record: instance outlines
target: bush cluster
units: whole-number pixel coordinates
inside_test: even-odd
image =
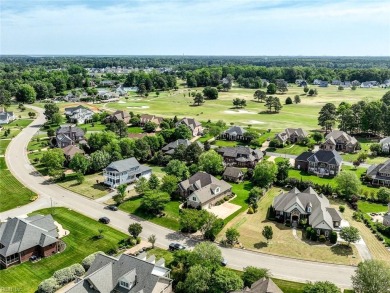
[[[82,265],[77,263],[65,268],[56,271],[51,278],[49,278],[41,282],[38,287],[38,292],[41,293],[52,293],[56,291],[57,289],[66,284],[85,274],[85,270],[83,266]]]

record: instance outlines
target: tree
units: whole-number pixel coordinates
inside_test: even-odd
[[[138,223],[133,223],[129,225],[128,230],[129,234],[132,236],[134,237],[132,238],[137,238],[141,233],[143,229],[142,225]]]
[[[263,161],[256,165],[256,166],[254,170],[252,179],[253,183],[263,188],[267,188],[268,187],[276,180],[276,176],[278,171],[277,169],[277,165],[273,162],[267,161]]]
[[[193,209],[182,209],[180,213],[179,222],[181,229],[182,232],[187,233],[193,233],[200,229],[203,223],[204,215],[207,211],[203,210],[197,211],[199,210]]]
[[[8,90],[2,89],[0,89],[0,105],[9,106],[11,105],[11,94]]]
[[[264,268],[259,268],[251,266],[249,266],[244,268],[244,271],[241,277],[244,283],[244,286],[248,286],[249,287],[255,282],[262,278],[269,278],[270,276],[269,270]]]
[[[136,181],[134,189],[138,194],[142,195],[147,191],[149,191],[149,184],[146,178],[144,177],[142,177]]]
[[[262,229],[262,234],[267,240],[267,244],[273,237],[273,231],[271,226],[264,226],[263,231]]]
[[[381,99],[382,102],[388,106],[390,106],[390,91],[387,91],[383,96]]]
[[[213,273],[211,282],[212,286],[210,286],[210,290],[209,292],[213,293],[217,293],[232,292],[237,290],[241,290],[243,287],[243,282],[241,278],[234,272],[229,270],[220,268]]]
[[[349,247],[350,245],[350,243],[354,243],[360,240],[359,230],[357,228],[350,226],[348,227],[343,227],[340,232],[340,237],[346,241],[347,241],[348,245]]]
[[[137,93],[141,96],[146,96],[144,95],[148,92],[147,91],[145,84],[142,83],[138,85],[138,88]]]
[[[126,123],[123,121],[120,120],[115,123],[117,128],[116,132],[120,138],[124,138],[127,137],[128,132],[128,128]]]
[[[288,86],[287,82],[284,81],[284,80],[280,80],[276,82],[277,91],[283,94],[288,91],[288,87],[286,86]]]
[[[200,104],[204,103],[204,98],[202,94],[200,93],[196,93],[196,94],[193,100],[194,100],[194,104],[198,104],[196,105],[200,106]]]
[[[287,97],[285,101],[285,104],[288,105],[292,104],[293,102],[291,98],[289,97]]]
[[[214,100],[218,98],[218,90],[215,88],[213,88],[208,86],[203,89],[203,94],[207,99]]]
[[[211,282],[212,275],[210,269],[201,265],[202,264],[198,264],[196,265],[191,267],[187,275],[187,277],[184,283],[183,285],[182,283],[183,289],[182,293],[183,292],[200,293],[204,293],[209,292]]]
[[[226,238],[228,244],[233,245],[238,242],[238,241],[240,234],[236,228],[231,228],[227,229],[225,234]]]
[[[233,103],[233,107],[234,106],[237,108],[241,108],[246,106],[246,101],[245,99],[235,98],[232,103]]]
[[[49,90],[47,86],[44,82],[35,82],[33,85],[33,87],[36,93],[36,98],[39,100],[41,100],[49,98],[50,96]]]
[[[18,89],[15,95],[16,99],[18,102],[27,103],[31,104],[35,102],[36,98],[36,93],[33,87],[28,84],[21,84]]]
[[[303,90],[306,95],[309,91],[309,87],[307,86],[306,85],[303,89]]]
[[[346,199],[350,199],[352,195],[357,195],[359,191],[361,186],[361,182],[357,176],[355,172],[347,171],[342,171],[336,176],[335,180],[337,187],[339,191]]]
[[[62,115],[59,113],[54,113],[51,119],[52,123],[56,125],[60,125],[62,123],[63,119]]]
[[[62,149],[55,148],[47,151],[43,153],[41,160],[41,162],[46,168],[48,172],[51,177],[57,171],[62,169],[65,161],[64,153],[63,153]]]
[[[122,184],[117,187],[117,193],[113,198],[113,199],[116,203],[118,205],[122,203],[124,199],[126,190],[127,189],[127,185],[126,184]]]
[[[354,275],[352,276],[352,280],[353,288],[356,293],[384,293],[389,292],[390,284],[390,266],[384,262],[379,260],[366,260],[366,261],[359,263]]]
[[[309,283],[305,285],[303,289],[303,293],[341,293],[341,290],[334,284],[328,281],[322,281],[324,282],[319,281],[314,283]]]
[[[178,160],[171,160],[164,169],[165,171],[168,175],[172,175],[176,177],[180,180],[184,180],[188,178],[189,176],[189,172],[188,168],[185,163]]]
[[[223,160],[222,156],[220,156],[217,152],[213,150],[209,150],[209,151],[202,153],[199,158],[199,169],[213,175],[216,175],[221,174],[224,169]]]
[[[169,194],[170,195],[172,195],[177,189],[178,179],[176,176],[170,175],[165,175],[162,179],[162,184],[161,182],[160,190]]]
[[[197,163],[198,163],[200,155],[202,154],[203,150],[201,146],[200,146],[198,142],[193,142],[186,148],[185,153],[185,157],[187,162],[192,163],[190,162]]]
[[[91,154],[90,159],[91,157],[91,168],[93,172],[101,171],[104,168],[110,163],[110,154],[104,151],[101,151],[99,150]]]
[[[158,189],[160,185],[160,181],[158,177],[156,176],[158,175],[152,174],[149,179],[148,184],[150,190],[156,190]]]
[[[79,173],[74,174],[76,175],[76,180],[79,185],[83,183],[85,181],[85,177],[84,174],[77,172]]]
[[[265,103],[265,107],[267,107],[268,111],[271,112],[273,107],[275,113],[280,111],[281,110],[283,106],[282,106],[278,97],[274,97],[270,96],[266,98]]]
[[[164,209],[166,204],[170,201],[170,197],[166,192],[158,191],[146,191],[144,195],[141,200],[141,207],[146,211],[156,215],[160,214]]]
[[[177,139],[190,139],[192,137],[192,133],[190,129],[185,125],[183,124],[181,124],[175,128],[174,133],[174,138]]]
[[[36,115],[36,113],[34,112],[28,112],[29,119],[30,117],[31,119],[35,117]]]
[[[283,159],[285,160],[278,161],[277,164],[277,172],[276,179],[279,183],[283,183],[288,177],[288,172],[291,165],[290,166],[290,161],[287,159]]]
[[[192,255],[192,260],[194,263],[201,264],[203,266],[215,269],[219,266],[222,260],[222,255],[221,251],[214,243],[210,242],[202,242],[198,244],[197,244],[194,249]]]
[[[381,187],[377,193],[377,197],[379,201],[385,204],[389,203],[390,201],[390,190],[389,188]]]
[[[277,88],[275,84],[274,83],[270,83],[267,87],[267,94],[275,94],[277,90]]]
[[[54,103],[46,103],[44,106],[45,112],[44,110],[44,114],[47,120],[51,120],[53,123],[52,119],[54,114],[59,113],[59,107]]]
[[[148,242],[152,244],[152,249],[154,248],[156,240],[157,240],[156,237],[157,236],[153,234],[148,237]]]
[[[320,141],[321,142],[323,138],[323,136],[319,131],[318,133],[317,131],[313,133],[312,137],[316,142],[318,145]]]
[[[295,95],[294,97],[294,101],[296,104],[301,103],[301,100],[299,95]]]
[[[260,102],[264,101],[264,100],[266,97],[266,92],[260,90],[256,90],[254,94],[254,98],[258,100],[258,102]]]
[[[156,123],[152,122],[148,121],[150,122],[146,122],[143,129],[144,129],[145,132],[150,133],[155,132],[158,126]]]
[[[331,103],[326,103],[321,109],[319,113],[318,121],[318,125],[319,125],[325,128],[327,134],[331,128],[332,124],[334,124],[337,116],[336,109],[335,105]]]
[[[71,169],[82,174],[86,174],[90,166],[90,161],[87,157],[80,153],[78,153],[74,155],[74,156],[71,160],[69,166]]]
[[[317,89],[311,89],[308,91],[308,95],[310,96],[314,96],[317,95]]]

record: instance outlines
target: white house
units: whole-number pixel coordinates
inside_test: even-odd
[[[77,106],[78,107],[65,108],[65,115],[68,119],[70,122],[80,124],[88,123],[88,122],[92,121],[92,117],[94,113],[93,111],[81,105]]]
[[[13,112],[6,112],[4,108],[0,108],[0,125],[5,124],[7,124],[15,120],[16,118]]]
[[[390,153],[390,137],[387,137],[380,140],[380,144],[382,148],[382,151],[385,153]]]

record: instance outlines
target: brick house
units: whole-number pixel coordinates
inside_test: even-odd
[[[234,147],[222,147],[216,150],[224,159],[226,166],[245,167],[250,168],[254,168],[257,163],[263,158],[263,152],[257,149],[252,149],[246,146],[238,146]]]
[[[342,161],[341,157],[335,150],[331,151],[324,150],[320,150],[314,153],[310,152],[304,152],[295,159],[295,163],[294,165],[295,169],[304,171],[310,173],[314,174],[320,177],[331,177],[335,176],[340,172]]]
[[[335,130],[331,132],[325,137],[326,140],[321,146],[322,149],[327,150],[333,150],[340,151],[348,153],[352,153],[359,149],[360,149],[359,144],[355,137],[353,137],[344,132],[344,131]]]
[[[77,127],[73,125],[61,125],[56,131],[56,144],[58,148],[64,148],[71,145],[75,145],[78,143],[86,143],[84,136],[84,131],[78,127]]]
[[[202,135],[203,133],[203,128],[200,122],[199,122],[192,118],[183,118],[177,122],[175,126],[177,127],[182,124],[187,126],[191,131],[193,137]]]

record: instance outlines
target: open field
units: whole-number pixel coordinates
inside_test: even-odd
[[[119,241],[129,237],[127,235],[87,217],[70,210],[63,208],[54,208],[54,219],[63,226],[63,228],[70,231],[70,234],[61,239],[66,243],[66,248],[64,252],[52,256],[41,260],[36,263],[26,262],[8,269],[0,271],[0,287],[7,288],[20,288],[20,292],[35,292],[40,282],[45,279],[51,277],[54,271],[82,261],[86,256],[97,251],[101,251],[106,252],[111,249],[117,247]],[[103,229],[104,238],[95,240],[94,236],[98,235],[98,229]],[[34,212],[36,214],[49,214],[52,209],[45,209]]]
[[[128,100],[122,99],[121,103],[113,102],[106,105],[106,109],[120,109],[134,112],[136,114],[146,113],[160,115],[167,117],[172,117],[176,115],[180,117],[186,116],[195,118],[201,121],[213,120],[211,121],[223,120],[228,124],[232,122],[243,126],[250,125],[254,128],[281,130],[287,127],[301,127],[308,130],[318,129],[317,121],[319,109],[326,103],[331,102],[337,104],[343,101],[347,101],[353,103],[366,98],[376,100],[383,96],[386,90],[381,88],[367,89],[359,88],[355,91],[350,90],[338,91],[336,86],[331,86],[327,88],[318,88],[319,95],[315,97],[309,97],[303,94],[303,88],[291,85],[288,92],[284,94],[277,94],[283,104],[287,97],[293,97],[300,94],[302,102],[299,104],[285,105],[279,114],[258,114],[266,110],[263,103],[259,103],[253,100],[254,89],[248,89],[233,87],[231,91],[227,92],[220,92],[218,100],[207,100],[202,106],[196,107],[192,106],[193,102],[193,98],[187,96],[189,91],[201,91],[203,88],[186,89],[188,88],[181,88],[177,91],[163,92],[157,97],[152,94],[146,98],[142,98],[133,93]],[[233,108],[232,103],[233,98],[242,98],[247,100],[247,107],[243,109],[237,109]],[[103,107],[103,104],[95,104],[96,107]]]
[[[0,201],[0,212],[4,211],[24,205],[29,203],[35,195],[33,192],[21,184],[11,173],[7,168],[4,157],[0,157],[0,188],[1,192]]]
[[[356,265],[360,262],[360,257],[355,247],[349,248],[343,245],[332,247],[328,244],[321,244],[318,242],[311,242],[304,239],[301,230],[297,229],[297,238],[294,237],[291,228],[279,223],[273,222],[266,219],[267,211],[272,202],[274,197],[279,194],[281,190],[273,187],[268,193],[259,200],[259,209],[257,213],[253,214],[242,213],[227,224],[217,238],[222,239],[227,228],[233,227],[237,228],[240,233],[239,241],[247,249],[271,254],[287,256],[301,259],[351,265]],[[266,225],[272,226],[274,233],[273,238],[268,245],[261,233],[262,229]]]
[[[360,200],[358,203],[358,208],[361,212],[366,213],[375,213],[386,212],[388,209],[387,205],[384,204],[372,203],[365,201]]]

